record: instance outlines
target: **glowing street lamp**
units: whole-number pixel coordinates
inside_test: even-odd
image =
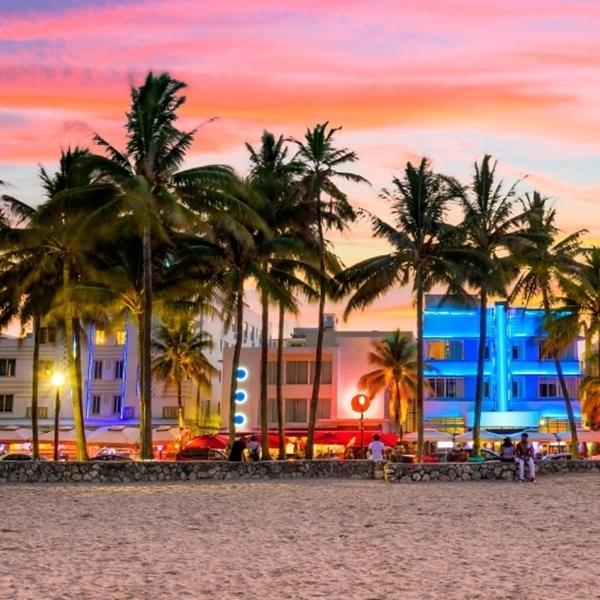
[[[369,408],[371,400],[367,395],[361,393],[354,396],[351,401],[351,406],[354,411],[360,413],[360,455],[361,459],[364,459],[364,412]]]
[[[64,376],[59,372],[55,372],[52,376],[52,383],[56,390],[55,400],[54,429],[54,455],[53,457],[55,461],[59,461],[59,423],[60,415],[60,388],[64,382]]]

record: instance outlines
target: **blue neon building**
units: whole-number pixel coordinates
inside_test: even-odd
[[[497,302],[487,310],[486,357],[484,371],[484,388],[481,427],[489,429],[518,429],[533,427],[552,432],[568,430],[568,419],[553,359],[543,357],[542,346],[546,335],[543,329],[543,310],[508,306],[507,302]],[[479,308],[461,306],[435,295],[427,295],[425,301],[424,324],[424,358],[427,365],[425,376],[432,390],[425,401],[424,414],[426,426],[454,432],[470,429],[473,425],[479,338]],[[577,392],[582,373],[577,350],[578,343],[574,342],[561,356],[561,363],[577,421],[581,418]]]

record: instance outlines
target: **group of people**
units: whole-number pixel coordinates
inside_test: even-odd
[[[239,462],[247,460],[256,461],[260,460],[260,444],[255,435],[251,435],[248,439],[241,437],[235,440],[232,445],[229,453],[228,460],[234,462]]]
[[[453,448],[449,450],[446,456],[446,462],[469,462],[469,454],[463,446],[458,448]]]
[[[528,434],[524,431],[521,436],[521,440],[515,446],[509,437],[505,437],[502,444],[500,452],[500,460],[503,462],[513,462],[517,461],[519,465],[519,482],[525,481],[525,467],[527,464],[529,479],[531,482],[535,482],[534,448],[532,443],[528,441]]]

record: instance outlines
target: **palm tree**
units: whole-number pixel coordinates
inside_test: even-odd
[[[373,397],[382,390],[386,390],[388,394],[390,414],[394,419],[399,437],[402,442],[408,411],[409,402],[415,398],[417,385],[417,377],[416,346],[397,329],[390,337],[373,343],[374,349],[368,353],[367,358],[370,364],[374,365],[378,368],[361,376],[358,382],[358,389],[367,390],[370,397]]]
[[[594,430],[600,429],[600,378],[595,376],[587,376],[580,382],[579,391],[579,397],[581,404],[581,409],[582,415],[585,415],[587,424]]]
[[[465,291],[462,286],[463,276],[459,267],[465,260],[465,251],[459,248],[457,229],[446,222],[446,214],[450,202],[455,196],[456,185],[448,179],[433,172],[428,159],[424,157],[417,168],[407,162],[403,178],[393,178],[393,191],[383,190],[381,197],[391,203],[392,212],[396,218],[395,226],[390,225],[377,216],[366,211],[360,211],[370,220],[375,237],[386,240],[393,250],[389,253],[364,260],[347,269],[338,277],[343,291],[353,291],[344,313],[344,319],[354,310],[364,308],[396,286],[403,287],[408,284],[410,275],[414,276],[412,287],[416,302],[417,330],[417,356],[416,399],[418,441],[417,454],[420,461],[423,453],[424,364],[423,353],[423,314],[425,293],[435,285],[446,287],[452,295],[465,296]]]
[[[126,212],[135,216],[139,226],[142,260],[142,310],[139,322],[141,386],[140,395],[140,456],[144,459],[152,458],[151,340],[153,307],[153,271],[152,248],[154,239],[168,240],[165,226],[166,222],[173,228],[203,230],[205,226],[203,215],[190,208],[190,202],[204,200],[204,186],[207,181],[225,177],[230,170],[224,167],[205,167],[179,170],[194,139],[195,131],[184,132],[176,128],[177,111],[187,99],[181,93],[186,85],[165,73],[156,76],[150,72],[142,86],[131,88],[131,108],[126,121],[127,139],[125,152],[120,152],[98,135],[94,139],[106,152],[108,159],[103,161],[98,157],[95,163],[116,186],[120,193],[114,206],[106,207],[95,216],[96,220],[114,223],[114,218]],[[113,219],[106,219],[112,210]]]
[[[560,353],[566,342],[564,335],[565,328],[556,325],[557,312],[554,308],[556,301],[555,288],[560,279],[576,271],[577,264],[575,258],[580,248],[580,240],[583,230],[575,232],[560,240],[556,239],[559,231],[554,224],[555,210],[549,206],[549,199],[536,191],[531,195],[527,193],[521,202],[527,215],[527,227],[525,232],[529,242],[521,247],[518,257],[518,262],[522,270],[509,297],[509,301],[520,296],[528,304],[535,298],[541,297],[541,303],[545,317],[545,328],[549,335],[544,346],[544,351],[553,359],[560,387],[564,400],[572,436],[572,450],[574,459],[579,457],[577,430],[573,408],[560,361]]]
[[[337,187],[333,180],[339,179],[356,183],[368,183],[366,179],[354,173],[338,170],[345,165],[354,162],[358,159],[354,152],[344,148],[337,149],[334,145],[334,136],[341,128],[328,128],[328,121],[307,130],[303,141],[293,140],[298,146],[297,159],[305,165],[300,183],[303,192],[304,208],[308,210],[310,218],[307,222],[315,227],[319,254],[319,268],[320,272],[319,287],[318,324],[312,392],[310,401],[306,451],[306,458],[311,459],[313,455],[313,442],[321,378],[324,331],[325,326],[324,317],[325,304],[328,291],[325,230],[334,227],[341,231],[351,222],[356,219],[356,213],[348,201],[346,194]],[[324,202],[323,196],[327,196],[329,200]]]
[[[474,163],[474,173],[470,189],[459,190],[459,197],[464,213],[464,220],[461,226],[464,232],[466,246],[473,250],[478,259],[468,271],[468,279],[470,286],[478,292],[479,308],[479,342],[477,368],[473,431],[473,452],[475,456],[480,456],[480,429],[483,400],[488,298],[493,295],[506,296],[505,284],[510,277],[510,261],[513,250],[522,239],[520,231],[525,218],[525,214],[514,214],[515,183],[505,194],[502,181],[496,183],[495,178],[496,163],[490,164],[491,159],[490,155],[485,155],[480,164]]]
[[[178,419],[178,423],[180,431],[180,442],[183,437],[184,419],[182,386],[185,379],[191,379],[199,388],[208,393],[211,389],[211,378],[217,371],[210,363],[205,354],[206,350],[212,349],[213,345],[211,337],[202,331],[196,332],[189,315],[183,314],[178,316],[163,317],[162,322],[155,328],[152,346],[154,353],[152,364],[152,370],[153,374],[169,383],[176,384]]]

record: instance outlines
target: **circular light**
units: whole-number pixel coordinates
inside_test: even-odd
[[[236,377],[238,381],[243,381],[247,379],[248,375],[248,370],[244,367],[239,367],[236,373]]]
[[[235,402],[238,403],[244,403],[247,399],[247,393],[243,390],[237,390],[235,394]]]
[[[64,376],[59,372],[55,372],[52,376],[52,382],[54,386],[59,387],[64,383]]]
[[[244,414],[240,413],[236,413],[234,419],[234,423],[239,426],[240,425],[244,425],[246,422],[246,417]]]

